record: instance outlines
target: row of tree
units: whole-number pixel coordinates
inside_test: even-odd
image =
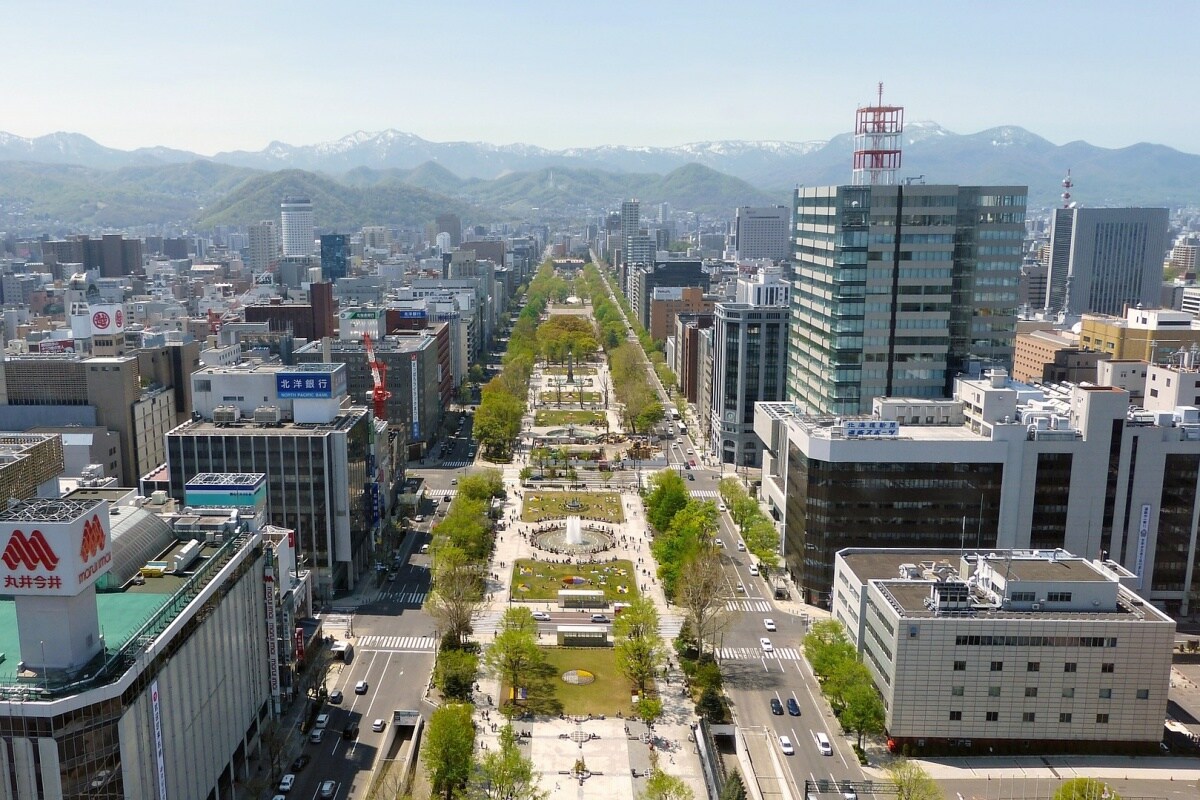
[[[466,798],[473,800],[546,800],[548,793],[539,787],[539,778],[530,759],[520,752],[517,735],[509,723],[500,730],[497,748],[485,751],[477,756],[475,746],[476,727],[472,717],[472,706],[467,703],[448,703],[433,711],[421,748],[421,756],[432,793],[445,799]]]
[[[719,482],[719,493],[739,530],[740,535],[749,553],[756,557],[762,566],[773,567],[778,564],[779,534],[773,522],[762,511],[759,505],[746,491],[741,481],[733,477],[726,477]]]
[[[861,752],[863,736],[883,733],[886,719],[885,709],[867,668],[860,659],[857,651],[840,622],[829,619],[814,623],[804,639],[805,654],[822,686],[822,691],[845,729],[857,734],[857,747]]]

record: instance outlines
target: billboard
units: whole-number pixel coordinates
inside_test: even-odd
[[[418,355],[414,353],[410,356],[411,376],[412,432],[412,440],[417,442],[420,438],[419,401],[418,374]]]
[[[328,374],[277,372],[276,377],[277,396],[281,399],[292,398],[321,398],[326,399],[334,397],[332,376]]]
[[[35,596],[75,596],[92,584],[108,569],[112,562],[111,527],[107,501],[97,501],[89,507],[84,504],[72,520],[20,519],[21,505],[0,524],[0,594]]]
[[[899,423],[894,420],[848,420],[843,423],[843,433],[846,438],[899,436]]]
[[[92,335],[113,335],[124,331],[126,322],[123,304],[91,304],[89,309],[92,331]]]

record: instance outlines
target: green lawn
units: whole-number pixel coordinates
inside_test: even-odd
[[[630,702],[632,688],[629,682],[616,666],[615,654],[612,648],[544,648],[547,660],[555,670],[550,680],[555,697],[561,705],[563,713],[573,715],[615,715],[617,711],[627,714],[633,709]],[[596,676],[596,681],[587,685],[573,685],[561,680],[561,674],[572,669],[584,669]]]
[[[560,401],[564,403],[599,403],[601,400],[600,392],[585,390],[579,391],[565,390],[561,392],[561,396],[557,390],[547,390],[540,393],[540,398],[543,403],[556,403]]]
[[[609,602],[627,602],[638,595],[636,575],[632,562],[625,560],[595,564],[567,564],[549,563],[528,559],[520,559],[515,562],[511,579],[513,600],[557,602],[559,589],[582,589],[603,590]],[[563,582],[570,577],[584,578],[584,582]],[[586,620],[589,613],[580,615],[582,620]]]
[[[621,523],[624,519],[620,495],[612,492],[527,492],[523,498],[521,519],[526,522],[540,522],[545,520],[560,519],[570,516],[579,516],[584,519],[608,523]],[[574,498],[582,502],[582,508],[573,510],[566,504]]]
[[[538,410],[535,415],[534,425],[539,426],[566,425],[593,426],[603,427],[605,419],[604,413],[584,410],[556,410]]]

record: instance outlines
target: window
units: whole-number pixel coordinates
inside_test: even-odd
[[[1109,724],[1109,713],[1101,713],[1096,715],[1096,724]]]
[[[1027,662],[1027,672],[1040,672],[1040,662]]]
[[[1038,696],[1038,687],[1025,687],[1025,697],[1029,698],[1033,698]]]
[[[963,661],[954,661],[953,668],[954,671],[966,671],[966,660]]]
[[[1013,602],[1032,602],[1036,601],[1036,594],[1033,592],[1025,592],[1027,591],[1017,592],[1015,591],[1011,593],[1010,598]]]
[[[1022,716],[1022,721],[1031,723],[1036,721],[1036,716],[1035,712],[1024,712]]]
[[[964,686],[952,686],[952,696],[964,696]]]
[[[1070,723],[1072,720],[1072,714],[1068,712],[1064,712],[1059,714],[1059,723]]]
[[[998,712],[994,711],[986,712],[985,719],[988,722],[997,722],[999,717]]]
[[[1062,698],[1074,698],[1075,689],[1072,687],[1062,688]]]
[[[962,718],[962,711],[949,711],[949,719],[952,721],[960,721]]]
[[[1099,690],[1099,699],[1112,699],[1112,688],[1103,688]]]
[[[1003,670],[1003,661],[992,661],[990,667],[990,671],[994,672],[998,672]]]
[[[1136,693],[1136,699],[1141,700],[1147,700],[1149,697],[1149,689],[1138,689]]]
[[[1065,662],[1064,665],[1064,673],[1076,673],[1077,664],[1076,662]]]
[[[997,686],[989,686],[988,691],[988,697],[999,697],[1001,694],[1001,687]]]
[[[1072,592],[1047,592],[1047,602],[1071,602],[1072,598]]]
[[[1102,673],[1108,673],[1110,674],[1115,672],[1115,663],[1110,662],[1102,664]]]

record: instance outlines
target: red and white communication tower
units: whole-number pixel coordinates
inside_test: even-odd
[[[858,107],[856,117],[853,162],[853,185],[892,185],[895,181],[895,174],[901,165],[901,135],[903,131],[904,108],[900,106],[885,106],[882,101],[883,83],[878,84],[878,100],[875,106]]]
[[[1064,190],[1062,194],[1063,208],[1070,208],[1072,205],[1071,197],[1072,197],[1070,189],[1074,186],[1071,176],[1071,170],[1068,168],[1066,177],[1063,179],[1062,184]]]

